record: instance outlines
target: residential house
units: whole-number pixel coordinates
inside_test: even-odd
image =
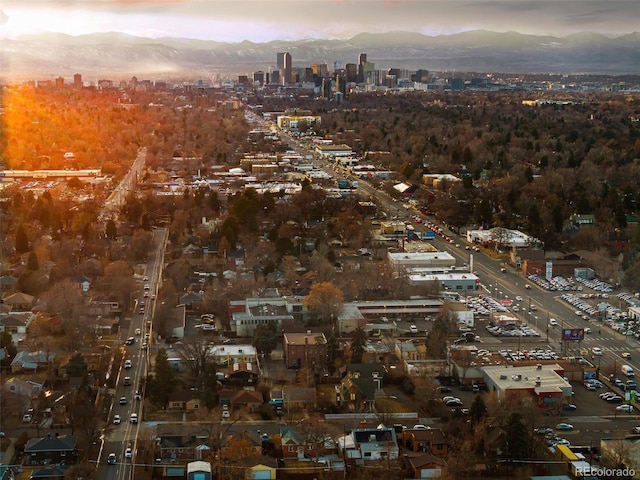
[[[1,291],[14,293],[18,285],[18,278],[14,276],[8,275],[0,276],[0,289]]]
[[[301,460],[305,458],[317,458],[319,454],[319,443],[312,436],[306,435],[292,427],[288,426],[280,428],[280,439],[282,455],[283,458],[296,458]]]
[[[21,378],[17,377],[11,377],[5,382],[4,387],[7,391],[12,393],[24,399],[29,400],[34,398],[38,395],[39,391],[37,387],[33,384]]]
[[[282,404],[285,410],[308,409],[315,409],[317,402],[317,391],[315,388],[307,387],[303,388],[297,387],[289,387],[282,390]]]
[[[231,398],[231,407],[242,407],[246,408],[250,411],[254,411],[256,409],[264,403],[264,399],[261,393],[257,391],[253,390],[238,390]]]
[[[17,373],[31,370],[34,372],[37,370],[46,366],[56,358],[56,354],[52,352],[47,353],[42,351],[31,352],[22,350],[24,351],[18,351],[15,357],[11,363],[11,369],[12,373]]]
[[[24,379],[28,384],[32,385],[36,392],[38,394],[43,391],[45,386],[47,383],[47,379],[43,377],[35,375],[32,375],[25,379]]]
[[[194,392],[188,389],[184,389],[180,390],[177,390],[171,393],[169,397],[167,409],[169,411],[176,411],[192,413],[200,409],[201,403],[199,399],[194,396]]]
[[[225,463],[231,463],[246,457],[259,456],[262,454],[262,435],[254,431],[240,431],[226,436],[222,441],[220,452],[220,456]]]
[[[402,444],[407,449],[416,452],[426,452],[438,456],[446,456],[449,452],[449,443],[443,431],[438,428],[428,428],[426,429],[405,429],[402,433]]]
[[[283,336],[283,347],[285,362],[287,368],[304,368],[323,369],[326,363],[327,355],[327,340],[323,333],[312,333],[308,331],[305,333],[285,333]]]
[[[196,425],[174,424],[160,424],[156,426],[156,438],[161,459],[176,462],[179,460],[193,460],[202,455],[198,453],[201,449],[209,449],[210,442],[217,439],[217,434],[215,439],[211,438],[212,433]]]
[[[384,342],[375,342],[367,341],[364,347],[364,350],[362,358],[362,363],[374,363],[389,364],[392,360],[392,349]]]
[[[257,365],[257,352],[254,346],[247,344],[242,344],[240,345],[215,345],[211,347],[210,354],[213,361],[216,365],[223,365],[230,367],[235,364],[245,364],[249,363]]]
[[[29,480],[63,480],[70,466],[57,466],[56,467],[50,468],[37,469],[33,470],[29,476]]]
[[[203,296],[201,293],[191,291],[179,297],[179,304],[185,306],[186,310],[191,312],[198,311],[202,310]]]
[[[0,332],[7,332],[13,335],[19,335],[19,338],[24,338],[27,333],[27,329],[35,317],[35,315],[30,312],[18,312],[14,313],[10,313],[6,315],[0,315]]]
[[[339,385],[335,385],[336,395],[336,401],[337,405],[345,405],[352,411],[363,412],[361,411],[372,412],[375,399],[376,391],[381,390],[383,385],[384,365],[376,363],[368,364],[350,364],[346,374]]]
[[[81,288],[82,292],[86,293],[88,292],[92,282],[90,278],[84,275],[77,275],[79,276],[72,277],[71,281],[72,280],[75,283]]]
[[[24,452],[27,465],[53,464],[73,464],[77,460],[76,441],[75,437],[71,435],[57,435],[53,436],[50,434],[45,437],[37,438],[31,438],[25,446]]]
[[[447,461],[444,458],[427,453],[421,453],[419,454],[410,454],[405,457],[406,466],[411,472],[411,478],[419,479],[424,478],[440,478],[446,476]]]
[[[227,374],[225,383],[229,385],[243,385],[241,386],[255,385],[259,376],[257,366],[249,362],[245,363],[234,363]]]
[[[394,428],[387,427],[382,424],[375,428],[366,428],[366,422],[362,422],[359,428],[353,429],[351,433],[337,439],[339,453],[348,464],[363,465],[367,462],[372,461],[379,461],[384,459],[395,460],[399,458],[399,449]]]
[[[31,295],[21,292],[15,292],[17,293],[8,294],[2,298],[2,303],[9,305],[12,309],[12,311],[29,311],[33,308],[35,301],[35,297]]]
[[[81,264],[79,269],[82,273],[88,277],[95,277],[102,276],[104,271],[104,266],[101,261],[95,258],[89,258]]]

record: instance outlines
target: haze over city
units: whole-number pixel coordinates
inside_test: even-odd
[[[515,31],[526,34],[564,36],[573,33],[587,31],[616,36],[632,32],[637,28],[636,19],[640,17],[640,2],[626,0],[543,1],[416,0],[334,0],[328,1],[306,0],[275,0],[270,2],[253,0],[224,1],[220,0],[150,0],[130,1],[80,0],[73,1],[5,0],[0,11],[0,38],[15,38],[21,35],[54,32],[72,35],[106,32],[118,32],[150,38],[175,37],[229,42],[287,40],[306,38],[349,38],[360,32],[379,33],[399,30],[417,32],[427,35],[440,35],[480,29],[502,32]]]

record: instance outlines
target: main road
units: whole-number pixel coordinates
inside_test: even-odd
[[[150,356],[155,339],[152,321],[164,263],[164,254],[168,232],[165,228],[154,229],[152,243],[143,275],[140,279],[141,287],[132,312],[133,316],[127,329],[125,322],[122,326],[125,334],[120,337],[135,338],[135,343],[121,345],[123,353],[123,363],[117,374],[116,387],[113,392],[109,418],[110,423],[105,429],[103,438],[104,442],[98,462],[98,477],[103,480],[133,480],[140,429],[144,417],[144,381],[150,370]],[[117,460],[115,465],[106,464],[109,453],[115,453]],[[131,458],[125,458],[126,449],[131,449]],[[112,423],[117,414],[121,423],[117,424]],[[132,415],[138,417],[132,421]]]

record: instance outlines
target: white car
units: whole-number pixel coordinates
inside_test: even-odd
[[[129,459],[132,458],[132,450],[130,447],[126,449],[125,452],[124,456]]]
[[[416,334],[418,333],[418,329],[416,325],[411,325],[409,329],[410,333],[412,334]]]
[[[124,366],[125,369],[130,369],[132,368],[132,364],[131,360],[126,360]]]
[[[602,349],[598,347],[593,347],[592,350],[592,354],[597,356],[601,356],[602,354]]]
[[[115,425],[119,425],[121,423],[121,419],[120,415],[116,414],[115,416],[114,414],[113,423]]]
[[[628,404],[624,404],[617,406],[616,409],[618,411],[629,413],[633,413],[634,412],[634,408],[632,405]]]
[[[550,318],[549,323],[549,325],[553,326],[557,326],[558,324],[557,320],[553,318]]]

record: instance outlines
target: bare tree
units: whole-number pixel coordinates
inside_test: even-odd
[[[186,337],[174,345],[175,350],[180,354],[193,378],[195,379],[208,368],[213,367],[213,350],[210,345],[209,340],[205,337],[196,335],[194,336]]]

